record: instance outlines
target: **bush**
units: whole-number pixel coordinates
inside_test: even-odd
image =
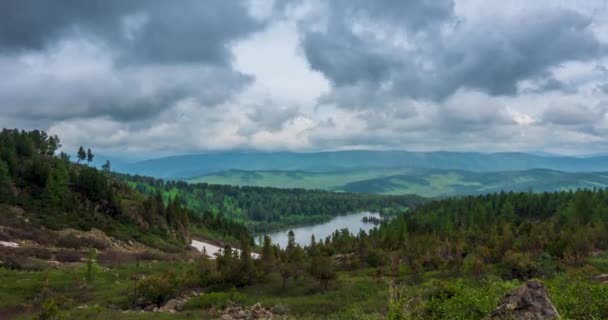
[[[496,306],[505,293],[512,289],[512,284],[504,282],[497,282],[489,281],[479,284],[467,282],[463,280],[458,280],[454,283],[444,284],[445,288],[444,292],[449,292],[447,295],[442,293],[437,296],[431,297],[426,306],[428,318],[435,319],[465,320],[472,319],[481,319],[492,311]]]
[[[530,279],[536,277],[540,275],[537,264],[532,257],[530,253],[526,253],[514,252],[509,250],[505,254],[503,260],[504,272],[503,276],[508,279],[518,279],[525,280]]]
[[[95,238],[87,237],[77,237],[71,234],[61,237],[57,242],[57,246],[67,248],[77,249],[88,248],[94,248],[100,250],[104,250],[109,246],[103,241]]]
[[[51,300],[47,301],[42,305],[42,309],[40,314],[37,319],[40,320],[60,320],[67,319],[65,315],[61,311],[59,307],[55,302],[55,301],[51,299]]]
[[[550,298],[564,319],[608,319],[608,304],[605,302],[608,301],[608,286],[598,282],[591,282],[580,275],[570,273],[567,275],[562,275],[546,282],[548,289]]]
[[[175,297],[179,293],[178,289],[180,286],[175,276],[171,273],[163,273],[161,274],[155,274],[138,281],[135,286],[134,295],[132,299],[135,306],[144,307],[153,304],[160,306],[164,302]]]

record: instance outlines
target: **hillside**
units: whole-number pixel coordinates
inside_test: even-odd
[[[544,156],[522,153],[496,153],[450,152],[367,151],[337,151],[335,152],[299,153],[291,152],[220,152],[167,157],[117,165],[114,169],[119,172],[164,178],[189,178],[202,176],[210,173],[229,170],[266,171],[270,170],[291,171],[326,172],[368,168],[413,168],[422,167],[432,169],[466,170],[479,172],[527,170],[540,168],[571,172],[608,171],[608,157],[590,157],[586,158],[555,156]]]
[[[363,193],[387,194],[391,195],[406,194],[415,194],[428,197],[479,194],[504,191],[530,191],[546,192],[584,188],[603,188],[608,186],[608,172],[566,172],[544,169],[538,169],[519,171],[479,172],[461,170],[389,168],[369,168],[327,172],[283,171],[249,171],[233,170],[214,173],[192,179],[186,180],[191,183],[202,182],[209,183],[248,186],[271,186],[283,188],[304,188]]]
[[[326,221],[336,216],[361,211],[372,211],[392,214],[406,210],[424,202],[423,198],[413,195],[378,195],[343,192],[333,192],[313,189],[293,188],[280,188],[268,187],[216,185],[203,183],[194,183],[190,184],[182,181],[165,181],[148,177],[124,175],[116,175],[122,180],[126,181],[133,188],[142,193],[152,195],[160,193],[163,197],[168,199],[177,196],[190,208],[198,212],[208,213],[242,223],[254,232],[263,232],[301,225],[317,223]]]
[[[21,131],[4,129],[0,134],[0,241],[23,242],[36,248],[40,246],[53,246],[61,244],[63,237],[83,237],[77,246],[78,239],[65,240],[73,243],[74,255],[83,255],[83,250],[90,246],[87,241],[90,235],[105,243],[104,248],[116,247],[109,242],[126,243],[131,247],[168,252],[183,252],[189,243],[191,234],[199,234],[212,225],[215,232],[237,241],[242,236],[250,238],[243,226],[217,217],[196,213],[186,207],[177,197],[163,198],[143,194],[129,187],[127,183],[110,174],[109,170],[99,170],[87,164],[94,156],[90,150],[73,164],[66,153],[55,154],[61,145],[58,136],[49,136],[43,131]],[[3,263],[14,260],[3,255]]]

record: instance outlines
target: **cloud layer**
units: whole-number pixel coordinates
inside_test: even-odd
[[[107,153],[144,157],[166,154],[233,149],[289,150],[382,149],[505,151],[541,151],[573,154],[608,153],[608,10],[603,0],[572,2],[542,0],[531,4],[522,0],[501,4],[475,0],[365,1],[361,0],[311,1],[199,1],[161,2],[148,0],[56,1],[52,3],[22,0],[0,2],[0,72],[6,76],[0,79],[0,125],[5,127],[42,128],[62,136],[67,150],[83,143]]]

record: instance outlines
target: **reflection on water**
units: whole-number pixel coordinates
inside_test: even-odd
[[[351,233],[355,234],[362,230],[367,232],[376,226],[372,223],[366,223],[362,221],[364,217],[369,216],[380,218],[379,213],[365,212],[358,213],[335,217],[335,218],[327,222],[319,224],[293,228],[268,234],[272,238],[272,242],[279,245],[283,248],[285,248],[288,239],[287,234],[290,229],[294,231],[296,242],[302,246],[306,246],[310,244],[311,235],[314,234],[317,242],[321,239],[324,239],[332,234],[335,230],[340,229],[347,228]]]

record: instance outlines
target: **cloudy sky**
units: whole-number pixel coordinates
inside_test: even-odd
[[[82,144],[104,154],[143,157],[217,150],[283,150],[306,151],[354,149],[452,150],[465,151],[526,151],[582,155],[608,153],[608,2],[604,0],[539,0],[535,1],[431,0],[236,1],[72,0],[5,0],[0,5],[0,127],[40,128],[59,135],[68,151]]]

